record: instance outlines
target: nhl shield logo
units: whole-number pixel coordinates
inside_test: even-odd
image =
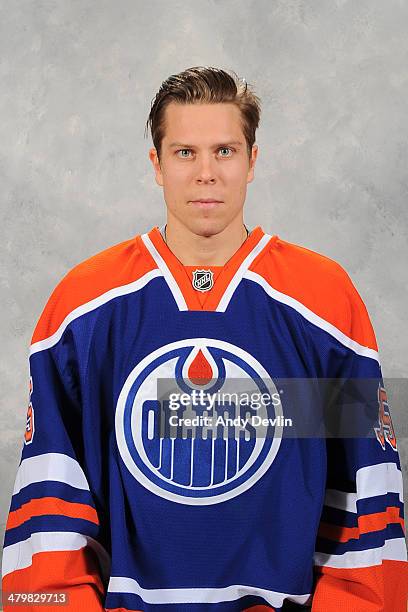
[[[192,284],[194,288],[200,291],[204,292],[210,290],[213,286],[213,272],[210,270],[205,270],[199,269],[201,270],[193,270],[193,277]]]

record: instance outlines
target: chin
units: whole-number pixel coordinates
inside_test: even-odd
[[[225,228],[227,224],[218,219],[207,219],[195,220],[190,226],[192,231],[196,234],[207,237],[220,233]]]

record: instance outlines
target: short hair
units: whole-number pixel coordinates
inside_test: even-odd
[[[242,122],[242,128],[246,141],[248,154],[250,158],[255,138],[255,132],[259,124],[261,108],[261,103],[259,98],[250,87],[245,78],[241,78],[233,71],[227,72],[221,69],[207,66],[190,67],[178,74],[172,75],[163,82],[158,92],[152,101],[149,116],[146,123],[145,136],[150,125],[151,136],[160,161],[162,140],[165,134],[165,109],[172,102],[179,104],[202,104],[233,103],[239,108]]]

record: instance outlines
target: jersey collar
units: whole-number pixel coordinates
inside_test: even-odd
[[[256,257],[264,250],[272,237],[264,232],[261,226],[256,226],[243,243],[220,270],[213,287],[205,296],[200,299],[193,287],[189,273],[182,263],[170,249],[164,240],[158,226],[154,226],[148,233],[141,235],[142,240],[161,271],[180,310],[225,311],[230,300],[243,275]],[[199,269],[206,269],[206,266],[195,266]]]

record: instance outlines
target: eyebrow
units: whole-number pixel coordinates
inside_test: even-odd
[[[230,145],[241,145],[244,143],[240,141],[227,141],[214,145],[215,148],[217,148]],[[195,146],[194,145],[176,142],[169,143],[169,147],[175,147],[190,148],[194,148]]]

